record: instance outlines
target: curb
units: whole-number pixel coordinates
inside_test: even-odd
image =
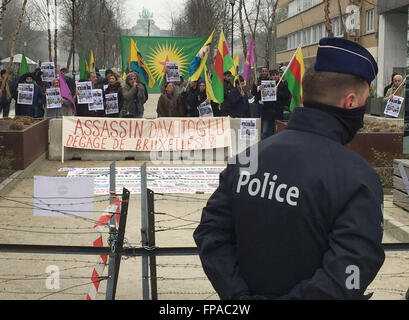
[[[20,179],[26,178],[28,176],[33,173],[33,172],[38,166],[42,161],[46,159],[47,153],[45,153],[42,155],[30,165],[26,168],[27,169],[17,171],[14,173],[0,184],[0,196],[4,196],[10,192],[20,181]]]
[[[384,214],[384,227],[385,233],[404,243],[409,243],[409,227],[398,221],[394,219],[386,214]]]

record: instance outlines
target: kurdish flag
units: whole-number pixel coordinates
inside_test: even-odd
[[[136,44],[132,38],[130,38],[130,50],[128,64],[128,70],[131,71],[131,70],[136,71],[142,76],[145,81],[146,84],[151,88],[155,85],[155,80],[152,75],[149,69],[146,65],[141,54],[138,49],[136,45]]]
[[[221,31],[219,40],[218,47],[214,69],[212,83],[212,88],[214,93],[215,101],[221,105],[224,101],[224,72],[229,71],[233,71],[234,67],[233,60],[229,52],[226,41],[225,42],[223,31]],[[234,76],[236,73],[231,72]]]
[[[141,81],[148,85],[153,83],[153,87],[148,88],[148,93],[160,93],[165,76],[166,62],[178,62],[180,74],[186,79],[189,79],[190,63],[205,43],[207,39],[206,37],[148,37],[120,36],[122,63],[122,71],[129,72],[131,66],[132,68],[138,66],[137,62],[129,64],[129,62],[134,62],[136,58],[130,56],[135,56],[135,48],[132,48],[133,52],[131,52],[131,39],[132,39],[137,50],[143,58],[143,66],[141,66],[148,76],[148,78],[144,77],[143,73],[140,73],[141,77]],[[149,72],[152,76],[152,79],[149,75]]]
[[[292,96],[290,107],[291,113],[297,107],[301,106],[303,102],[302,97],[303,96],[302,91],[302,80],[305,72],[305,68],[304,64],[302,50],[300,46],[291,60],[283,76],[287,80],[288,88]]]
[[[200,77],[202,73],[206,68],[206,66],[210,49],[212,42],[213,36],[215,31],[213,29],[213,31],[203,46],[199,51],[191,62],[190,65],[190,72],[189,70],[190,81],[197,81]]]

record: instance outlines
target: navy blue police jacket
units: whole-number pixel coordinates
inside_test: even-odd
[[[243,293],[265,296],[270,299],[369,299],[365,291],[377,274],[385,259],[382,243],[383,231],[383,190],[378,176],[365,160],[342,144],[346,131],[342,124],[333,115],[314,109],[296,108],[286,129],[246,151],[251,161],[256,161],[258,169],[249,170],[253,165],[240,164],[239,156],[230,160],[226,169],[221,173],[219,186],[203,210],[201,222],[193,234],[205,273],[221,299],[236,299]]]

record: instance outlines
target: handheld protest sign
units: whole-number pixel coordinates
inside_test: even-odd
[[[48,109],[55,109],[62,108],[62,104],[61,101],[62,97],[61,96],[60,88],[49,88],[45,91],[47,92],[46,99],[47,110]]]
[[[81,104],[90,104],[94,102],[92,91],[92,82],[90,81],[86,81],[88,82],[77,82],[76,84],[76,88],[78,92],[78,103]]]
[[[397,118],[398,117],[405,98],[397,96],[393,96],[393,98],[388,100],[388,102],[385,109],[384,114],[387,115]]]
[[[276,81],[271,81],[273,80],[269,81],[262,81],[261,85],[264,87],[264,88],[261,93],[262,99],[263,102],[276,101],[277,101],[277,96]]]
[[[44,62],[42,63],[41,63],[42,79],[45,82],[52,82],[56,79],[56,75],[55,66],[54,62]]]
[[[18,86],[18,92],[17,103],[23,105],[31,105],[33,104],[34,92],[34,84],[28,84],[20,83]]]
[[[177,62],[167,62],[166,65],[166,78],[167,82],[179,82],[180,80],[180,76],[179,63]]]
[[[114,94],[107,94],[105,95],[106,107],[105,111],[107,115],[119,113],[118,94],[116,93],[112,93]]]

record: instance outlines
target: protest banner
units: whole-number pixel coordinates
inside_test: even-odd
[[[93,100],[94,102],[90,104],[89,105],[89,111],[93,111],[104,110],[104,106],[103,95],[102,89],[93,89],[92,92]]]
[[[56,75],[54,62],[44,62],[42,63],[41,64],[41,70],[43,74],[42,76],[42,80],[45,82],[52,82],[56,79]]]
[[[180,80],[180,75],[179,66],[178,62],[167,62],[166,65],[166,76],[167,82],[179,82]]]
[[[47,92],[46,97],[46,101],[47,109],[53,109],[62,108],[62,104],[61,102],[62,98],[61,95],[60,88],[49,88],[45,91]]]
[[[78,82],[76,83],[76,87],[78,94],[78,104],[90,104],[94,102],[93,98],[92,89],[92,82],[88,81],[84,82]]]
[[[225,169],[225,166],[218,167],[147,167],[148,187],[156,193],[173,194],[177,193],[194,194],[198,192],[208,194],[214,193],[219,184],[219,175]],[[94,195],[106,195],[110,194],[110,174],[109,167],[104,168],[70,168],[67,177],[70,178],[92,178],[94,182]],[[120,193],[123,188],[127,188],[132,194],[140,194],[141,184],[141,167],[117,167],[115,176],[117,193]],[[59,172],[67,171],[64,167]]]
[[[17,102],[18,104],[27,105],[31,105],[33,104],[34,90],[34,84],[28,84],[20,83],[18,86],[18,93]]]
[[[113,151],[135,151],[139,152],[162,151],[187,151],[213,149],[231,147],[230,118],[195,118],[191,119],[181,118],[161,118],[153,120],[142,119],[100,118],[72,117],[64,117],[63,121],[62,150],[66,147],[78,149]]]
[[[385,109],[384,114],[387,115],[397,118],[398,117],[405,98],[397,96],[393,96],[392,99],[389,99]]]
[[[277,101],[277,95],[276,86],[276,82],[274,81],[262,81],[261,85],[264,87],[264,88],[261,93],[263,103],[264,102],[273,101]]]

